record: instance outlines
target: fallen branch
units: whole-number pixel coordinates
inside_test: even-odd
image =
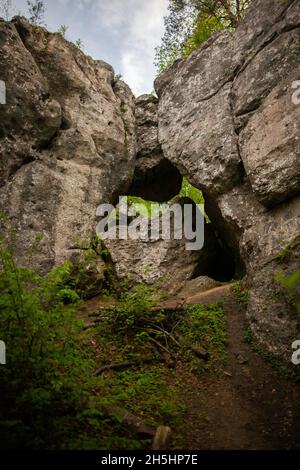
[[[163,333],[171,339],[176,345],[180,347],[181,346],[180,344],[171,333],[170,333],[157,325],[153,325],[153,327],[157,330],[158,330]]]
[[[126,427],[132,432],[142,439],[147,439],[152,438],[152,450],[168,450],[171,443],[171,429],[166,426],[160,426],[156,428],[152,426],[147,425],[141,418],[135,415],[128,411],[113,405],[108,405],[103,408],[104,413],[109,416],[116,416],[120,422],[122,426]]]
[[[165,353],[169,356],[175,360],[177,360],[177,358],[176,354],[171,351],[166,347],[156,340],[154,338],[150,337],[149,340]]]

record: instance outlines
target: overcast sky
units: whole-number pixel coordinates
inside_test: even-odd
[[[121,73],[124,79],[131,87],[136,96],[153,91],[153,81],[155,77],[155,68],[153,64],[155,46],[159,45],[164,30],[163,19],[167,11],[168,0],[45,0],[47,8],[45,17],[47,26],[50,31],[57,31],[62,24],[68,25],[67,39],[74,41],[78,38],[82,38],[84,51],[95,59],[101,59],[111,64],[117,73]],[[13,0],[16,9],[24,13],[27,9],[27,0]]]

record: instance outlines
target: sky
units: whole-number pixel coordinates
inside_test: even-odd
[[[113,66],[117,74],[121,74],[124,80],[132,89],[136,96],[153,91],[153,83],[156,73],[154,63],[155,47],[159,45],[164,31],[164,17],[167,12],[168,0],[45,0],[46,9],[45,20],[47,27],[50,31],[57,31],[62,24],[68,26],[67,39],[74,41],[79,38],[83,41],[83,51],[95,59],[104,60]],[[12,0],[16,13],[20,12],[24,14],[27,10],[27,0]]]

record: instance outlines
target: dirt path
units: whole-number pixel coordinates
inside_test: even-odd
[[[188,431],[188,448],[193,450],[212,449],[258,449],[262,450],[300,448],[300,386],[292,382],[279,377],[270,366],[243,341],[244,333],[244,315],[236,301],[228,300],[225,305],[226,311],[228,315],[229,357],[225,376],[219,378],[212,374],[204,375],[199,378],[191,376],[185,384],[183,394],[187,409],[185,424]]]

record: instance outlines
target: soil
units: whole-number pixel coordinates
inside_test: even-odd
[[[273,450],[300,449],[300,385],[291,380],[283,378],[273,367],[254,351],[244,339],[244,334],[246,329],[244,308],[231,296],[224,304],[228,319],[228,361],[222,373],[206,372],[199,376],[184,369],[183,364],[176,366],[176,377],[181,379],[184,386],[180,392],[181,398],[185,405],[186,412],[183,416],[183,424],[182,429],[175,430],[174,434],[184,434],[184,448],[188,450]],[[94,322],[93,313],[114,304],[113,300],[97,298],[86,303],[79,312],[79,316],[88,327]]]

